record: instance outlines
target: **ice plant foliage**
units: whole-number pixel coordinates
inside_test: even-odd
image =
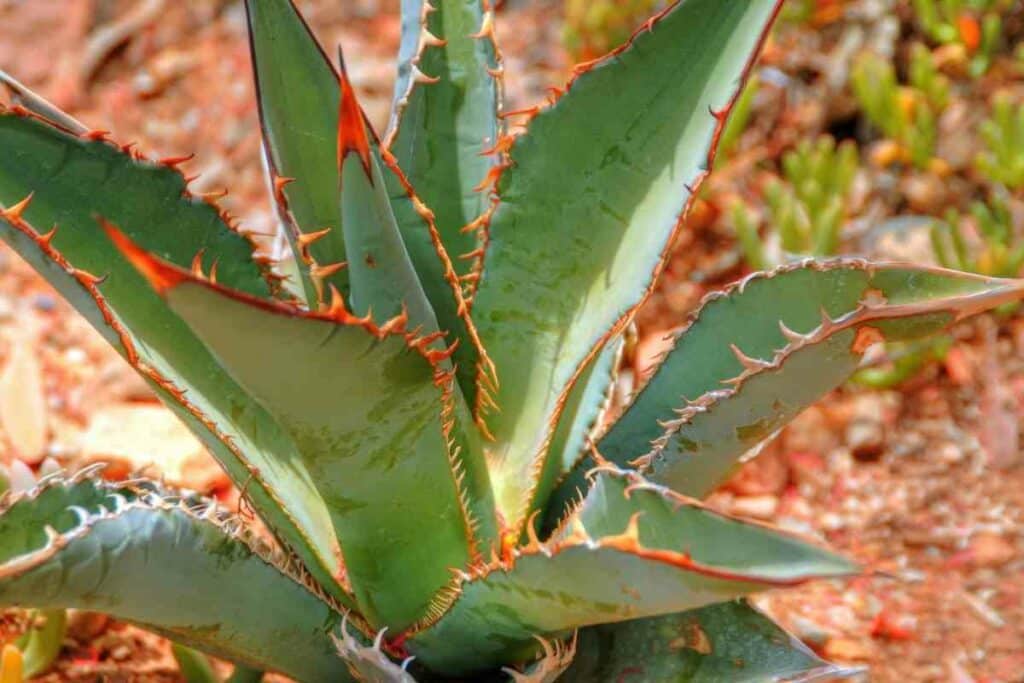
[[[261,251],[212,196],[194,194],[176,159],[154,159],[68,117],[4,74],[8,95],[0,116],[0,234],[97,328],[216,456],[273,537],[264,539],[242,519],[197,496],[142,480],[107,485],[92,471],[51,477],[0,502],[0,605],[102,610],[251,669],[278,671],[301,681],[527,680],[532,681],[703,680],[809,678],[837,673],[739,599],[755,591],[864,570],[815,543],[711,511],[698,501],[798,412],[849,377],[873,342],[919,338],[976,312],[1022,297],[1024,283],[944,270],[849,260],[798,263],[757,274],[707,299],[676,339],[659,370],[614,422],[606,415],[624,330],[656,282],[691,197],[710,168],[731,108],[780,4],[774,0],[684,0],[650,19],[623,47],[585,65],[544,105],[522,112],[501,111],[503,63],[490,0],[405,1],[394,113],[383,137],[366,120],[341,60],[332,64],[288,0],[248,0],[247,9],[270,192],[291,251],[284,265]],[[526,125],[514,137],[505,126],[510,118]]]

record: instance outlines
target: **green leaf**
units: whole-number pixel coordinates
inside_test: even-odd
[[[411,259],[436,316],[441,329],[458,342],[454,355],[457,377],[463,395],[469,405],[478,406],[486,402],[496,374],[494,366],[482,344],[452,260],[445,249],[431,211],[421,203],[389,154],[382,151],[374,156],[386,166],[385,181],[395,217]]]
[[[334,284],[342,294],[348,296],[348,269],[332,270],[347,257],[338,196],[339,172],[336,156],[339,127],[340,77],[289,0],[248,0],[251,38],[259,83],[259,96],[266,143],[272,157],[279,156],[279,175],[298,179],[284,186],[284,197],[295,221],[285,215],[286,221],[293,225],[292,242],[304,270],[308,305],[315,311],[326,296],[324,285]],[[383,167],[384,182],[401,235],[421,284],[433,308],[440,328],[460,342],[456,354],[460,384],[468,400],[475,403],[477,378],[493,375],[463,298],[453,260],[449,257],[430,211],[415,195],[413,188],[387,151],[381,149],[371,130],[369,144],[374,160]],[[325,268],[326,275],[311,279],[308,271],[314,267]],[[300,244],[295,230],[301,230],[305,244]],[[286,153],[291,161],[282,167]],[[310,219],[299,216],[300,211],[310,215]]]
[[[46,672],[61,653],[67,625],[67,612],[63,609],[35,611],[30,616],[32,625],[27,633],[19,640],[18,645],[23,654],[23,672],[26,677],[32,677]],[[41,626],[35,623],[42,620]]]
[[[179,667],[179,671],[186,683],[220,683],[220,679],[207,657],[198,651],[177,643],[172,643],[172,653]]]
[[[860,570],[856,565],[823,549],[764,526],[747,523],[715,513],[697,503],[625,472],[602,472],[579,509],[544,545],[536,541],[515,551],[511,565],[500,561],[472,569],[451,592],[452,605],[437,622],[411,639],[410,648],[429,668],[454,675],[521,658],[533,645],[535,636],[559,636],[583,626],[656,616],[699,607],[770,587],[795,585],[811,579],[850,575]]]
[[[481,231],[487,227],[478,221],[476,229],[462,230],[484,215],[491,203],[488,193],[477,189],[496,165],[495,156],[484,153],[497,144],[502,131],[497,115],[501,73],[498,52],[493,36],[494,16],[481,0],[404,0],[402,4],[402,38],[393,112],[385,143],[425,203],[432,208],[443,243],[452,256],[459,276],[472,272],[480,262]]]
[[[189,268],[198,254],[207,268],[216,262],[218,279],[234,288],[262,298],[272,293],[258,265],[252,258],[252,244],[229,226],[217,207],[191,195],[180,172],[170,162],[154,163],[136,157],[113,144],[88,133],[79,136],[32,116],[0,110],[0,145],[6,152],[0,160],[0,204],[10,208],[30,195],[32,200],[22,217],[29,222],[48,230],[52,226],[60,227],[52,245],[68,254],[102,251],[103,247],[90,247],[87,242],[102,241],[102,232],[94,219],[97,214],[124,226],[126,233],[149,250],[182,267]],[[114,264],[97,258],[95,263],[75,265],[103,276]]]
[[[327,285],[335,285],[344,295],[348,294],[348,271],[334,266],[347,260],[338,197],[339,171],[336,159],[339,105],[338,75],[291,0],[246,0],[251,51],[264,144],[276,205],[299,265],[306,302],[313,311],[318,308]],[[302,243],[323,230],[329,230],[306,245]],[[281,186],[281,178],[294,180]]]
[[[555,106],[541,111],[511,149],[511,164],[496,184],[500,201],[490,225],[490,241],[472,311],[484,344],[498,369],[499,389],[495,400],[499,408],[486,422],[496,439],[490,455],[498,470],[495,483],[500,509],[513,524],[523,518],[534,483],[529,475],[550,439],[562,405],[586,365],[611,337],[623,328],[654,282],[692,193],[689,187],[700,182],[709,167],[716,137],[779,3],[772,0],[687,0],[671,7],[639,32],[625,48],[584,68]]]
[[[35,606],[44,609],[73,608],[110,613],[117,618],[139,624],[220,657],[258,667],[266,667],[303,680],[352,680],[333,646],[331,635],[342,617],[307,587],[307,577],[286,574],[280,559],[240,528],[240,522],[211,503],[182,499],[154,486],[116,486],[86,481],[52,479],[25,494],[8,498],[0,508],[0,606]]]
[[[371,315],[378,325],[405,312],[412,328],[419,328],[423,334],[433,334],[439,329],[436,317],[411,262],[399,231],[378,160],[371,150],[369,141],[373,134],[364,117],[344,68],[343,58],[338,52],[341,65],[341,110],[337,144],[340,169],[340,201],[346,250],[349,255],[350,301],[353,311],[358,315]]]
[[[146,217],[128,198],[141,202],[149,188],[163,188],[165,195],[150,197],[156,204],[151,213],[167,203],[184,207],[168,216],[196,211],[201,217],[214,210],[180,196],[185,183],[173,170],[138,163],[106,143],[81,140],[40,122],[7,114],[0,116],[0,141],[13,152],[0,158],[0,203],[13,208],[0,215],[0,236],[50,282],[148,380],[158,395],[203,441],[275,533],[301,556],[320,582],[339,599],[347,598],[338,580],[337,545],[323,503],[295,455],[295,446],[269,415],[239,388],[185,325],[148,286],[121,254],[103,237],[91,212],[117,209],[117,196],[125,203],[124,216]],[[165,230],[165,218],[132,226],[140,238],[147,229],[183,262],[188,263],[189,245],[216,244],[219,239],[187,231],[198,223],[186,219]],[[217,266],[221,281],[243,287],[257,284],[258,273]],[[26,208],[14,210],[14,201],[32,190],[35,194]],[[113,192],[101,183],[108,177],[120,177],[121,193]],[[57,232],[44,237],[28,221],[45,226],[58,225]],[[228,250],[207,250],[204,254],[230,260]],[[107,276],[101,290],[91,273]],[[105,172],[108,161],[119,170]],[[228,246],[239,237],[229,232]],[[126,191],[137,184],[138,194]],[[141,179],[132,185],[133,172]]]
[[[553,489],[583,459],[591,440],[595,438],[603,417],[610,405],[625,342],[624,338],[610,342],[600,353],[573,388],[552,439],[530,506],[530,515],[535,511],[542,512]],[[539,532],[542,519],[537,519],[534,523],[535,531]]]
[[[827,663],[792,636],[742,599],[679,614],[583,629],[579,635],[576,658],[561,680],[567,683],[617,683],[628,680],[632,683],[720,683],[764,683],[783,680],[804,682],[842,678],[857,671]]]
[[[497,526],[477,514],[494,514],[484,473],[466,462],[468,435],[455,398],[453,373],[442,365],[449,352],[431,348],[438,335],[421,336],[407,330],[405,318],[395,318],[379,326],[348,313],[339,297],[329,312],[314,314],[257,300],[199,279],[152,258],[114,232],[110,233],[171,306],[218,358],[221,364],[289,433],[328,508],[340,545],[348,578],[362,613],[374,627],[405,628],[424,615],[434,594],[449,581],[451,568],[464,566],[479,553],[478,530]]]
[[[9,74],[0,69],[0,81],[8,91],[11,103],[16,106],[20,106],[37,115],[62,127],[66,130],[75,134],[88,133],[88,128],[65,112],[50,103]]]
[[[720,294],[712,295],[694,316],[650,381],[597,446],[603,456],[622,465],[635,461],[650,468],[649,477],[685,494],[703,496],[730,476],[746,452],[768,438],[809,405],[846,380],[856,370],[869,343],[881,337],[894,341],[911,339],[934,333],[959,318],[1020,297],[1019,283],[923,267],[875,264],[854,260],[799,263],[752,276]]]
[[[251,669],[237,664],[231,675],[226,679],[226,683],[260,683],[264,678],[264,672],[259,670]]]

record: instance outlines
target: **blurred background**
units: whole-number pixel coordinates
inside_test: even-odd
[[[995,276],[1018,276],[1024,263],[1024,0],[786,0],[780,19],[730,121],[710,179],[701,190],[661,284],[640,313],[617,395],[624,402],[704,295],[751,272],[808,256],[857,255],[944,265]],[[828,659],[870,666],[864,681],[1021,681],[1024,668],[1024,471],[1020,429],[1024,408],[1024,318],[1013,308],[967,322],[937,340],[911,345],[878,345],[854,381],[805,413],[710,499],[714,506],[824,539],[881,572],[849,583],[823,582],[758,598],[758,603]],[[223,203],[253,233],[276,227],[264,191],[243,4],[233,0],[0,0],[0,66],[86,123],[154,158],[196,154],[184,167],[197,192],[231,189]],[[107,461],[106,477],[119,478],[140,470],[216,496],[246,512],[235,490],[202,448],[95,332],[10,250],[0,244],[0,460],[8,487],[25,488],[46,472]],[[664,3],[652,0],[509,0],[500,6],[498,32],[506,63],[506,111],[540,104],[578,62],[596,58],[623,40]],[[388,117],[398,40],[398,0],[298,0],[324,45],[345,47],[350,75],[371,120],[382,130]],[[166,641],[95,615],[72,613],[59,660],[41,680],[181,680]],[[0,615],[0,641],[23,632],[37,616],[13,611]]]

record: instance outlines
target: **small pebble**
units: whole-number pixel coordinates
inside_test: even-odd
[[[45,312],[52,312],[56,307],[57,303],[55,298],[48,294],[36,294],[32,300],[32,305],[38,310]]]

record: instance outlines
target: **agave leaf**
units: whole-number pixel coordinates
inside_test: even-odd
[[[543,511],[552,490],[581,460],[596,436],[604,415],[610,404],[625,343],[624,338],[611,341],[600,353],[573,388],[554,434],[547,458],[543,462],[543,470],[534,491],[530,507],[530,513]],[[536,524],[544,520],[539,518],[529,523]],[[539,532],[541,527],[535,526],[534,531]]]
[[[478,553],[479,529],[493,530],[496,524],[476,515],[494,514],[484,473],[465,460],[468,437],[455,400],[453,373],[442,365],[449,352],[432,348],[438,335],[421,336],[407,330],[404,316],[378,326],[369,319],[352,316],[338,296],[329,312],[315,314],[261,301],[203,280],[152,257],[112,230],[111,236],[172,308],[213,352],[227,371],[290,433],[330,512],[350,582],[363,615],[377,628],[403,629],[424,614],[432,595],[449,581],[451,567],[463,566]]]
[[[248,665],[273,669],[303,680],[349,680],[344,662],[336,656],[330,636],[342,617],[307,586],[308,577],[289,574],[274,553],[240,530],[240,523],[209,502],[185,501],[156,487],[119,487],[87,481],[53,479],[26,493],[6,499],[0,510],[0,605],[82,609],[105,612],[152,629],[207,652]]]
[[[289,0],[248,0],[251,38],[259,83],[262,120],[271,162],[279,156],[278,177],[317,178],[315,191],[310,183],[291,182],[284,184],[284,204],[278,196],[278,208],[286,206],[294,216],[284,218],[293,228],[293,247],[306,274],[307,303],[313,311],[323,304],[332,283],[347,297],[349,272],[335,267],[347,258],[338,196],[339,168],[335,154],[339,127],[340,77]],[[475,378],[492,375],[465,302],[459,280],[430,210],[417,198],[411,184],[371,131],[369,142],[372,158],[383,167],[384,183],[407,251],[441,328],[460,341],[457,353],[459,380],[468,400],[475,401]],[[281,166],[288,148],[290,156],[304,155],[301,166]],[[317,205],[314,219],[298,216],[301,204]],[[320,268],[318,279],[309,274],[313,268]],[[292,78],[303,81],[297,87]]]
[[[347,295],[349,272],[339,265],[347,260],[338,195],[340,176],[336,156],[340,98],[337,73],[291,0],[246,0],[251,53],[266,159],[276,206],[298,264],[307,306],[316,311],[330,285]]]
[[[559,636],[577,627],[649,617],[700,607],[770,587],[795,585],[811,579],[849,575],[860,571],[856,565],[819,547],[764,526],[747,523],[715,513],[693,501],[646,482],[633,473],[602,471],[581,506],[545,544],[535,540],[514,552],[512,562],[500,560],[470,570],[448,594],[448,605],[439,605],[440,618],[410,639],[410,648],[428,666],[441,672],[463,674],[476,667],[517,659],[532,648],[534,636]]]
[[[226,679],[226,683],[259,683],[264,680],[265,672],[240,665],[236,665],[231,675]]]
[[[288,435],[227,374],[181,320],[151,291],[135,270],[101,233],[91,211],[115,208],[115,213],[146,218],[141,198],[155,187],[166,194],[150,196],[156,203],[151,213],[167,207],[167,214],[135,226],[138,237],[148,228],[163,252],[185,262],[187,245],[236,245],[238,237],[213,221],[183,219],[175,224],[163,222],[196,211],[200,216],[217,213],[181,196],[184,183],[172,170],[140,164],[107,143],[82,140],[38,121],[6,114],[0,116],[0,136],[6,152],[0,160],[0,204],[10,207],[0,215],[0,236],[40,273],[147,379],[158,395],[205,443],[238,487],[243,490],[272,530],[301,556],[320,582],[339,599],[346,599],[340,579],[337,544],[327,512]],[[236,269],[217,265],[220,281],[259,289],[259,272],[236,265]],[[217,248],[204,251],[208,258],[219,253],[224,264],[231,260],[231,250]],[[194,232],[204,226],[229,234],[228,238]],[[27,205],[13,203],[31,190],[36,193]],[[44,234],[33,226],[58,226],[55,233]],[[107,276],[101,286],[97,276]]]
[[[471,316],[469,303],[464,294],[453,260],[447,252],[433,214],[416,196],[412,187],[387,151],[379,150],[376,156],[386,167],[385,182],[398,226],[421,283],[432,305],[440,327],[458,342],[454,357],[458,381],[467,402],[474,406],[487,399],[487,391],[492,387],[496,373]],[[479,419],[480,426],[487,429]]]
[[[621,331],[654,282],[696,183],[707,173],[717,137],[779,3],[772,0],[725,2],[718,0],[684,0],[649,22],[623,49],[584,67],[553,107],[539,112],[511,149],[511,165],[496,182],[500,201],[491,221],[489,245],[472,307],[484,344],[498,369],[500,385],[495,401],[500,408],[487,423],[496,440],[493,447],[499,506],[511,522],[523,518],[534,482],[529,475],[545,451],[565,399],[589,361],[613,335]]]
[[[576,658],[561,680],[567,683],[616,683],[626,680],[637,683],[660,683],[668,680],[677,683],[763,683],[782,680],[801,683],[845,677],[861,671],[830,664],[822,660],[803,644],[742,599],[678,614],[583,629],[579,635]]]
[[[105,141],[100,133],[75,135],[37,117],[0,109],[0,145],[6,152],[0,160],[0,205],[10,208],[31,195],[31,202],[21,215],[33,225],[61,228],[53,239],[54,247],[69,254],[88,253],[98,262],[75,264],[103,275],[112,265],[96,256],[106,248],[90,244],[102,240],[102,232],[93,217],[98,214],[127,226],[131,237],[172,263],[188,269],[198,256],[208,268],[216,261],[218,277],[233,287],[259,297],[270,296],[270,287],[252,256],[252,244],[232,228],[216,206],[191,195],[180,172],[172,165],[176,160],[152,163],[133,156],[130,151]]]
[[[930,268],[839,260],[796,264],[748,278],[720,295],[712,295],[695,315],[648,384],[597,446],[602,455],[621,465],[635,460],[650,470],[649,477],[688,495],[703,496],[731,475],[743,455],[854,373],[867,346],[880,339],[907,340],[930,334],[967,315],[1022,296],[1020,283]]]
[[[77,134],[88,133],[88,128],[71,116],[46,100],[9,74],[0,69],[0,81],[9,93],[11,103],[16,106],[21,106],[43,118],[53,122],[70,132]]]
[[[393,111],[385,144],[427,205],[434,211],[441,238],[449,252],[457,257],[453,263],[460,277],[472,273],[480,261],[481,231],[487,229],[482,218],[491,204],[488,194],[477,189],[495,166],[497,153],[485,154],[497,146],[502,129],[497,116],[500,94],[501,64],[494,36],[494,16],[488,0],[404,0],[402,4],[402,37]]]
[[[341,98],[337,146],[340,171],[340,203],[346,251],[349,255],[350,301],[352,309],[357,315],[371,315],[378,325],[406,311],[412,328],[421,328],[422,333],[433,333],[439,330],[436,317],[410,260],[397,225],[381,172],[381,166],[370,148],[372,130],[364,117],[344,67],[343,59],[339,50],[339,61],[341,65]]]

